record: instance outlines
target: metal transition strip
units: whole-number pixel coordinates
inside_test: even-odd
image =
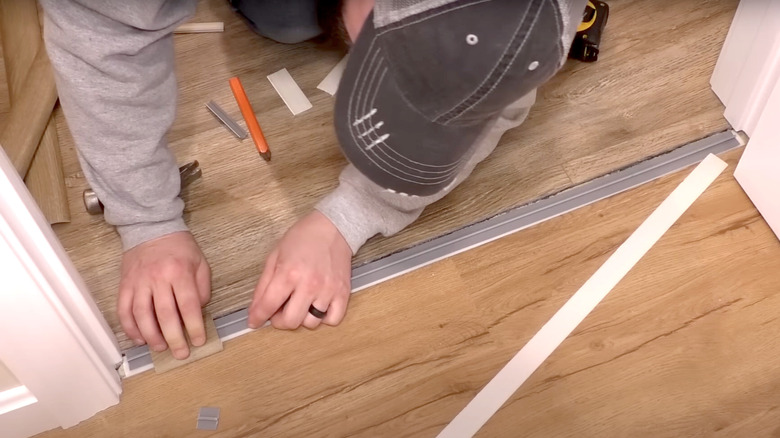
[[[682,146],[669,152],[656,156],[542,199],[518,207],[496,216],[383,258],[354,268],[352,275],[353,293],[505,236],[644,184],[702,161],[709,154],[720,154],[745,144],[736,132],[728,130]],[[252,331],[246,325],[248,309],[242,309],[214,320],[222,342]],[[126,350],[123,368],[125,378],[153,368],[147,345]]]
[[[516,208],[494,217],[381,259],[353,269],[352,286],[354,292],[403,274],[413,270],[513,233],[644,184],[702,161],[709,153],[718,154],[742,145],[732,131],[725,131],[683,146],[661,155],[648,159],[534,202]]]

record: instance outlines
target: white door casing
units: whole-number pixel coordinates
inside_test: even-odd
[[[0,295],[0,359],[21,384],[16,393],[0,392],[0,429],[3,437],[25,437],[56,426],[69,427],[120,401],[121,383],[116,367],[122,358],[116,339],[67,254],[26,188],[4,151],[0,147],[0,265],[2,284]]]
[[[711,79],[712,89],[726,106],[724,115],[734,129],[745,132],[750,139],[735,171],[735,177],[776,235],[780,237],[780,0],[741,0]]]
[[[780,81],[777,81],[757,122],[756,126],[740,161],[734,173],[735,177],[776,235],[780,238]]]
[[[741,0],[717,62],[710,82],[713,90],[726,107],[724,115],[735,130],[742,131],[751,137],[766,105],[773,88],[780,78],[780,0]]]

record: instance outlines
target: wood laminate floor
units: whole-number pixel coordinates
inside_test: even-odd
[[[145,373],[125,380],[122,402],[75,428],[43,434],[40,438],[91,437],[434,437],[619,246],[688,173],[688,169],[357,293],[343,324],[335,328],[289,332],[262,329],[225,343],[223,352],[165,374]],[[780,429],[780,244],[731,175],[741,149],[723,155],[730,166],[484,427],[479,437],[779,437]],[[195,431],[197,412],[201,406],[222,408],[217,432]]]
[[[267,252],[286,229],[334,186],[345,162],[337,146],[332,127],[332,97],[314,88],[343,54],[314,43],[280,45],[256,36],[231,12],[223,0],[202,1],[194,21],[225,21],[225,33],[176,36],[177,71],[180,84],[179,112],[169,139],[181,163],[197,158],[203,167],[204,177],[186,192],[186,219],[210,260],[213,271],[213,298],[207,310],[217,317],[247,305]],[[728,128],[722,116],[723,108],[712,92],[708,82],[737,5],[737,0],[671,1],[610,0],[611,11],[599,62],[588,64],[570,61],[556,77],[539,90],[538,102],[524,125],[506,134],[500,146],[465,183],[444,200],[430,207],[416,224],[394,237],[372,239],[354,258],[357,265],[406,248],[678,146]],[[131,345],[120,329],[115,310],[120,254],[119,239],[108,225],[84,212],[80,194],[86,187],[66,125],[60,113],[58,125],[72,213],[72,223],[54,227],[124,347]],[[233,75],[240,75],[273,151],[274,161],[265,164],[258,156],[249,140],[238,142],[205,110],[205,103],[213,99],[235,117],[241,118],[226,81]],[[282,68],[287,68],[313,103],[314,108],[293,118],[265,77]]]

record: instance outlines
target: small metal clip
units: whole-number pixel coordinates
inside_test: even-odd
[[[237,138],[242,139],[247,138],[247,132],[236,122],[220,107],[213,101],[210,101],[206,106],[224,126],[234,134]]]
[[[220,408],[212,407],[201,407],[199,411],[196,428],[200,430],[216,430],[218,426],[220,412]]]

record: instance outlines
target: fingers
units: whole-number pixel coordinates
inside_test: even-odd
[[[278,251],[273,251],[266,260],[260,279],[258,280],[258,284],[255,290],[254,299],[258,299],[264,294],[274,275],[276,270],[276,265],[278,258]]]
[[[153,293],[154,308],[164,337],[172,351],[173,356],[177,359],[185,359],[189,354],[189,348],[185,337],[182,328],[176,301],[172,289],[162,284],[157,284]]]
[[[124,331],[137,343],[147,342],[152,350],[161,352],[170,346],[174,357],[180,359],[188,357],[189,353],[187,334],[194,345],[202,345],[205,341],[205,331],[201,309],[211,298],[211,270],[203,254],[191,234],[187,232],[177,232],[161,236],[138,245],[123,254],[122,263],[122,275],[117,310]]]
[[[283,310],[272,317],[271,320],[272,324],[275,328],[293,330],[301,326],[308,313],[309,306],[312,304],[313,298],[311,290],[302,286],[294,292],[290,298],[289,302],[285,305]]]
[[[117,306],[117,313],[123,330],[130,339],[137,345],[143,345],[145,341],[135,321],[133,313],[133,301],[134,293],[132,287],[122,284],[120,287]]]
[[[168,347],[158,325],[154,307],[151,288],[143,288],[136,291],[133,300],[133,316],[141,334],[152,350],[159,352],[163,351]]]
[[[258,328],[274,314],[291,295],[293,288],[293,283],[289,275],[273,275],[264,291],[257,293],[259,286],[257,290],[249,311],[249,319],[248,323],[251,328]]]
[[[254,292],[252,301],[249,308],[248,326],[253,329],[256,329],[266,322],[268,318],[262,319],[260,315],[257,312],[259,304],[265,294],[274,274],[277,256],[277,251],[273,251],[266,260],[264,268]]]
[[[308,329],[313,330],[317,328],[322,322],[322,320],[310,314],[307,314],[302,324],[302,325]]]
[[[323,319],[316,317],[309,312],[307,307],[306,315],[303,322],[303,326],[309,329],[314,329],[318,327],[323,321]],[[330,302],[325,300],[318,297],[311,305],[316,309],[327,314],[330,310]]]
[[[169,345],[175,358],[182,359],[189,355],[189,350],[182,326],[183,321],[193,345],[198,346],[205,344],[206,338],[199,296],[199,288],[193,274],[177,276],[172,287],[166,280],[155,284],[154,289],[145,287],[133,292],[128,288],[121,289],[118,301],[118,312],[123,329],[137,344],[146,341],[154,351],[164,351]]]
[[[337,294],[331,302],[326,316],[321,322],[329,326],[336,326],[341,323],[341,322],[345,316],[350,296],[349,294]]]
[[[335,325],[343,319],[349,294],[349,287],[351,250],[340,232],[329,219],[320,213],[313,212],[300,220],[288,230],[279,242],[266,263],[265,268],[258,282],[253,300],[250,306],[248,323],[251,328],[257,328],[269,318],[275,328],[294,329],[303,325],[310,328],[318,327],[323,321],[309,314],[309,308],[314,302],[323,311],[328,310],[337,295],[342,295],[334,316],[328,316],[327,321]]]
[[[201,310],[201,300],[199,299],[198,288],[195,278],[190,275],[184,275],[176,278],[173,283],[173,290],[176,304],[180,315],[191,341],[194,346],[202,346],[206,341],[206,336],[203,318]],[[171,345],[170,339],[166,337]]]
[[[204,262],[199,265],[196,274],[197,291],[200,301],[201,307],[206,305],[210,301],[211,295],[211,270],[209,265]]]

